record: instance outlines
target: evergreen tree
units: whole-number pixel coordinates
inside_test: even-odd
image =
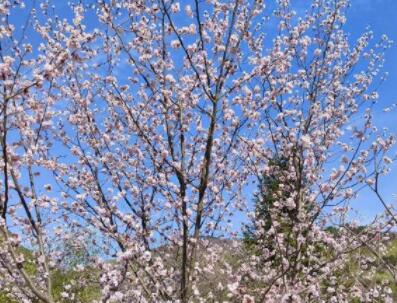
[[[244,241],[249,247],[256,246],[260,242],[264,244],[265,240],[265,233],[272,227],[272,208],[274,207],[274,203],[279,200],[288,198],[289,194],[283,190],[280,198],[280,178],[288,169],[288,160],[285,158],[275,158],[269,162],[270,172],[269,174],[264,174],[258,177],[258,186],[257,191],[254,196],[255,210],[255,216],[252,223],[246,227],[244,234]],[[293,212],[284,207],[282,213],[285,215],[291,216]],[[257,231],[259,227],[262,231],[260,234]]]

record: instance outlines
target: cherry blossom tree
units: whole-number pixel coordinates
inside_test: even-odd
[[[296,13],[289,1],[194,0],[181,2],[167,0],[71,1],[67,11],[59,11],[57,3],[39,2],[31,8],[18,1],[5,0],[0,5],[1,150],[0,243],[0,288],[12,299],[23,302],[82,302],[78,291],[85,287],[97,286],[96,302],[353,302],[392,302],[390,283],[396,282],[397,270],[383,258],[387,250],[386,238],[396,223],[395,211],[377,186],[394,158],[389,155],[395,141],[394,136],[378,130],[371,120],[378,99],[377,88],[382,81],[383,53],[391,45],[386,35],[378,39],[368,30],[353,43],[344,29],[348,2],[344,0],[311,0],[304,12]],[[351,202],[363,188],[372,189],[386,210],[360,231],[351,218]],[[276,180],[265,220],[253,210],[254,182],[265,175]],[[64,243],[86,253],[83,262],[67,263],[76,276],[60,285],[53,281],[69,252]],[[257,241],[254,251],[247,250],[240,239],[240,229],[232,224],[238,215],[253,219]],[[31,10],[21,31],[10,20],[23,9]],[[380,265],[392,278],[379,284],[373,278]],[[280,158],[286,165],[273,165]],[[88,253],[93,246],[97,254]]]

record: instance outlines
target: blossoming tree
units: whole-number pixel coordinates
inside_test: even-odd
[[[367,31],[353,44],[343,30],[347,0],[312,0],[304,13],[297,14],[287,0],[269,2],[269,9],[259,0],[191,1],[179,2],[166,0],[72,1],[68,13],[45,1],[31,10],[21,31],[12,22],[24,5],[18,1],[5,1],[0,3],[1,152],[0,241],[0,288],[11,299],[22,302],[82,302],[79,292],[83,287],[97,287],[93,302],[336,302],[392,302],[390,284],[397,277],[395,267],[384,262],[385,242],[382,238],[396,223],[395,212],[378,190],[379,178],[385,174],[392,159],[387,156],[395,141],[393,136],[378,131],[372,122],[372,109],[378,98],[376,87],[382,79],[383,51],[391,45],[386,36],[372,46],[373,34]],[[350,219],[350,202],[364,186],[373,189],[386,210],[359,232]],[[277,178],[266,222],[252,212],[253,181],[262,176]],[[76,277],[58,285],[54,273],[60,270],[67,253],[64,242],[83,251],[93,246],[98,253],[71,267]],[[254,252],[247,250],[239,239],[239,230],[232,224],[238,215],[253,218],[258,242]],[[373,277],[381,263],[392,279],[376,284]],[[287,165],[271,165],[280,158]]]

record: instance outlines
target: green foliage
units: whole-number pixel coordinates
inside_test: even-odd
[[[20,247],[19,249],[20,253],[22,253],[24,257],[25,261],[23,265],[24,268],[26,272],[29,276],[33,276],[35,275],[37,271],[37,267],[34,261],[32,252],[28,249],[24,247]]]
[[[9,298],[5,292],[0,292],[0,302],[3,303],[18,303],[18,302]]]
[[[51,275],[53,286],[52,291],[55,302],[67,303],[72,302],[89,303],[100,298],[100,288],[97,282],[99,273],[98,270],[88,267],[81,271],[76,271],[75,266],[79,264],[86,265],[88,256],[84,250],[75,248],[68,245],[64,245],[65,252],[67,253],[67,258],[65,258],[64,267],[63,269],[56,269],[52,271]],[[17,253],[22,254],[24,258],[23,268],[30,277],[34,277],[37,272],[37,267],[34,261],[33,251],[21,246],[17,249]],[[70,285],[76,295],[73,301],[62,299],[61,293],[63,292],[66,285]],[[0,290],[0,303],[20,303],[17,301],[12,299],[8,296],[8,292],[4,290]]]
[[[66,303],[75,302],[88,303],[100,299],[100,286],[97,284],[99,273],[97,269],[87,266],[83,271],[77,271],[72,267],[65,269],[57,269],[52,272],[53,290],[53,294],[55,302]],[[337,271],[336,278],[336,284],[345,288],[352,286],[354,279],[357,275],[362,276],[356,253],[365,255],[369,255],[371,252],[363,247],[358,253],[357,251],[350,256],[343,256],[350,259],[346,266]],[[397,303],[397,285],[393,283],[394,279],[386,269],[380,264],[377,269],[374,279],[370,281],[365,281],[368,285],[383,284],[388,284],[395,295],[394,299]],[[390,265],[397,266],[397,238],[391,236],[390,242],[389,240],[387,253],[383,260]],[[33,260],[33,255],[31,250],[22,247],[18,249],[25,255],[25,268],[29,275],[33,275],[37,272]],[[224,255],[220,258],[236,268],[241,261],[230,247],[228,249],[228,243],[225,241],[225,246]],[[209,290],[218,280],[227,279],[216,270],[213,277],[207,277],[207,281],[199,286],[205,291]],[[70,285],[76,296],[73,300],[65,300],[61,295],[66,285]],[[333,258],[333,253],[325,246],[319,246],[317,253],[322,255],[326,258]],[[0,290],[0,303],[19,303],[9,298],[6,292]],[[77,253],[75,259],[70,255],[70,264],[82,264],[81,254]],[[328,226],[327,231],[336,235],[338,233],[338,229]],[[245,247],[248,256],[255,251],[255,244],[250,248]],[[227,299],[226,294],[220,290],[217,294],[221,299]],[[263,285],[251,285],[250,283],[249,288],[253,289],[263,287]],[[355,298],[351,298],[349,303],[359,303],[360,301]],[[324,281],[324,291],[329,285]],[[358,230],[362,229],[364,227],[359,227]],[[223,265],[219,264],[220,268]]]
[[[56,302],[75,302],[88,303],[100,298],[100,288],[97,281],[99,280],[99,271],[89,266],[89,257],[98,253],[94,247],[87,245],[93,241],[87,240],[84,246],[79,245],[73,241],[65,241],[58,249],[62,251],[64,255],[60,268],[52,272],[53,290],[53,295]],[[75,297],[73,301],[63,299],[60,294],[65,290],[65,286],[71,287],[71,292],[75,294]],[[84,266],[84,270],[77,271],[75,267],[79,265]]]
[[[259,182],[257,191],[254,197],[255,209],[255,221],[262,221],[263,225],[261,226],[265,231],[270,229],[272,225],[271,209],[274,207],[274,203],[279,199],[288,197],[288,193],[284,193],[282,197],[278,197],[276,193],[279,189],[280,183],[280,175],[288,169],[288,159],[274,159],[269,162],[269,165],[274,173],[267,175],[259,176],[258,179]],[[253,248],[259,240],[255,234],[256,226],[255,222],[254,222],[246,228],[248,229],[244,233],[244,241],[247,247]],[[287,215],[290,211],[286,209],[284,211]]]
[[[64,291],[64,287],[67,285],[71,286],[72,291],[76,296],[74,301],[85,303],[91,302],[100,298],[100,289],[99,285],[94,282],[98,280],[98,271],[92,268],[87,268],[82,271],[78,272],[74,270],[69,270],[65,271],[61,270],[57,270],[52,273],[53,289],[53,295],[56,302],[70,302],[61,297],[61,293]]]
[[[37,270],[36,263],[35,265],[32,251],[22,246],[21,246],[16,249],[16,253],[18,254],[22,254],[24,258],[25,262],[23,263],[23,267],[25,271],[28,275],[32,277],[36,274]],[[0,303],[18,303],[17,301],[10,298],[9,296],[9,292],[4,290],[0,290]],[[2,245],[2,238],[0,238],[0,245]]]

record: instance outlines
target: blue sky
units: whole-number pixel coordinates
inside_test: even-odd
[[[349,35],[353,44],[361,34],[369,28],[374,34],[374,42],[378,41],[384,33],[394,42],[392,46],[385,54],[386,61],[383,71],[389,73],[388,79],[380,86],[378,90],[380,97],[378,103],[374,109],[374,121],[378,129],[386,128],[397,136],[397,108],[390,112],[384,112],[383,109],[391,106],[397,102],[397,19],[396,15],[397,11],[397,0],[350,0],[351,6],[347,12],[347,22],[343,30]],[[369,223],[375,216],[384,210],[384,208],[373,192],[369,188],[359,192],[358,197],[352,201],[352,205],[357,212],[352,212],[351,217],[357,220],[359,224]],[[380,191],[386,202],[397,206],[397,163],[394,163],[390,174],[380,179]],[[311,2],[307,0],[291,0],[290,2],[298,14],[302,14]],[[245,221],[245,216],[234,218],[240,222]],[[391,154],[394,156],[397,150],[397,145]],[[235,221],[236,229],[238,223]],[[268,33],[271,37],[273,33]]]
[[[379,128],[386,127],[395,134],[397,134],[397,110],[386,113],[381,110],[397,102],[397,19],[396,15],[397,11],[397,1],[393,0],[351,0],[352,5],[348,13],[348,20],[345,30],[351,34],[352,38],[357,37],[368,25],[375,34],[375,39],[385,34],[394,41],[393,47],[386,52],[386,61],[384,71],[388,72],[389,76],[379,89],[380,98],[379,103],[375,109],[374,120]],[[353,204],[360,210],[361,218],[364,222],[368,220],[381,210],[382,206],[373,193],[364,190]],[[392,172],[383,178],[380,184],[380,189],[387,201],[396,205],[397,200],[394,194],[397,194],[397,165],[394,163]]]
[[[391,49],[387,50],[384,71],[389,72],[389,76],[379,89],[380,98],[379,103],[376,108],[374,117],[376,123],[379,128],[386,127],[397,135],[397,110],[387,113],[383,112],[383,108],[390,106],[397,102],[397,19],[396,15],[397,11],[397,0],[351,0],[351,6],[348,11],[347,20],[345,31],[350,34],[352,42],[369,26],[375,35],[375,40],[379,39],[383,33],[395,42]],[[362,191],[354,204],[362,215],[359,217],[363,223],[368,221],[377,213],[382,210],[382,206],[375,196],[375,195],[368,191]],[[397,166],[395,163],[393,169],[389,176],[384,177],[381,183],[381,190],[386,200],[395,204],[397,201],[393,194],[397,192]],[[299,10],[308,4],[309,0],[291,0],[292,5]],[[59,9],[68,2],[61,0],[55,0],[56,7]],[[16,16],[16,23],[22,23],[22,19],[26,18],[23,14]],[[30,1],[27,1],[27,8],[30,8]],[[191,2],[188,0],[180,1],[186,3]]]

